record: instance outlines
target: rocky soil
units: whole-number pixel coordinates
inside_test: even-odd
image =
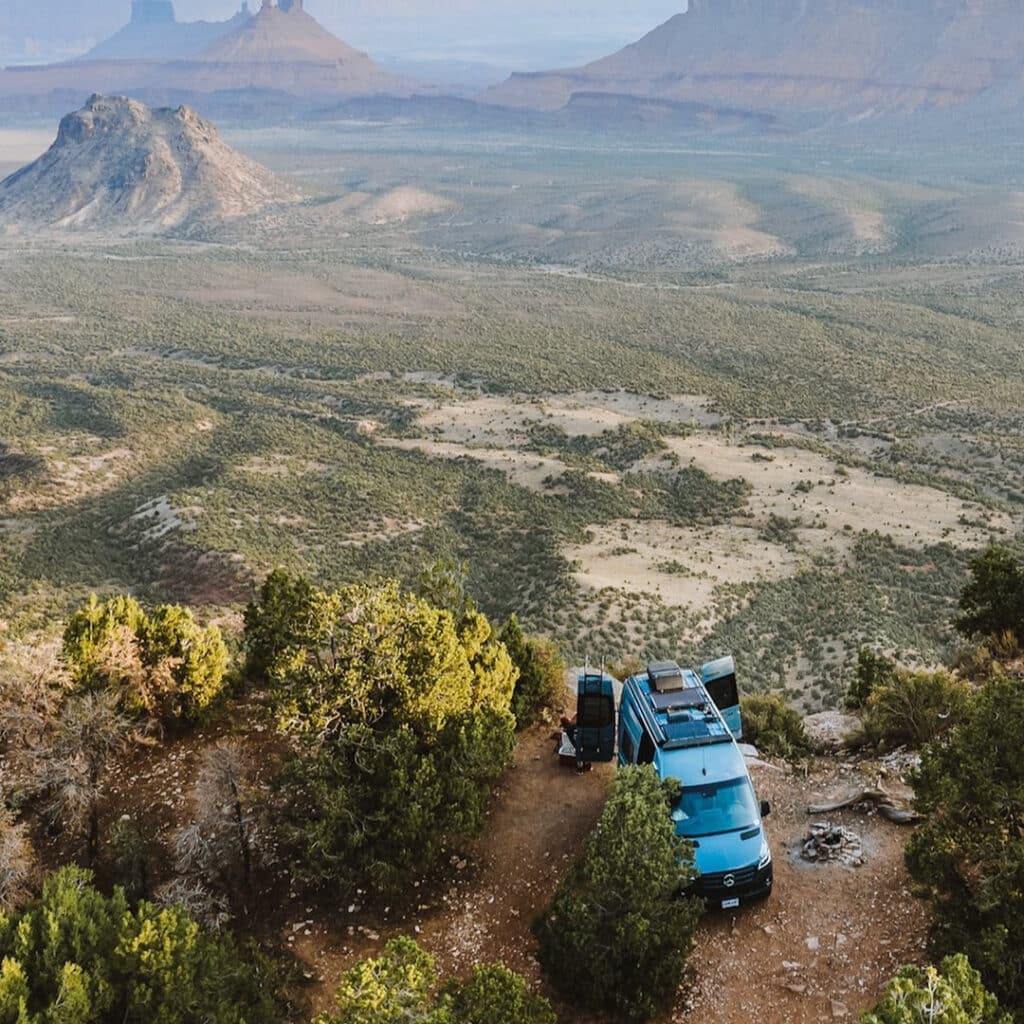
[[[801,856],[809,835],[822,820],[807,809],[846,791],[874,784],[883,771],[887,787],[899,790],[901,765],[845,760],[831,754],[798,768],[752,760],[751,769],[759,795],[773,804],[767,824],[775,858],[776,884],[772,898],[736,912],[709,914],[702,924],[689,978],[673,1009],[658,1024],[700,1020],[706,1024],[819,1024],[822,1020],[855,1021],[859,1012],[873,1005],[886,982],[901,965],[922,960],[927,918],[911,893],[902,858],[909,828],[888,822],[868,805],[831,813],[829,823],[857,838],[861,856],[808,862]],[[549,899],[599,817],[615,769],[603,765],[582,776],[558,766],[550,724],[526,732],[496,797],[485,833],[478,840],[452,849],[440,882],[417,884],[409,910],[342,905],[292,884],[286,862],[279,858],[262,872],[255,905],[235,923],[293,959],[297,983],[294,1024],[302,1024],[330,1006],[340,974],[361,958],[375,955],[393,935],[412,935],[434,955],[443,974],[465,974],[476,962],[501,960],[543,989],[530,924]],[[168,877],[174,832],[192,816],[191,791],[202,750],[230,736],[242,743],[259,766],[258,783],[268,784],[284,751],[257,702],[188,736],[139,749],[112,775],[104,829],[126,814],[160,845],[151,850],[155,884]],[[37,847],[44,859],[55,864],[75,856],[67,837],[38,834]],[[570,1006],[559,1006],[561,1024],[597,1024]]]

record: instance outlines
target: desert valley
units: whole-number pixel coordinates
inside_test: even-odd
[[[1024,137],[1024,21],[1006,0],[700,0],[625,49],[582,67],[520,72],[475,92],[419,83],[333,36],[301,0],[242,10],[225,22],[180,22],[165,0],[135,0],[130,24],[78,60],[0,70],[0,804],[0,823],[33,847],[33,880],[83,858],[74,827],[60,828],[42,775],[67,697],[108,677],[147,693],[128,713],[132,734],[94,775],[88,860],[104,893],[126,878],[116,824],[137,828],[147,896],[185,877],[180,834],[196,810],[209,752],[234,743],[250,766],[236,821],[263,858],[242,883],[204,875],[226,932],[257,943],[283,976],[270,1016],[202,1016],[193,1008],[169,1020],[505,1023],[454,1005],[453,1016],[332,1016],[338,982],[397,935],[415,936],[447,979],[500,960],[551,1003],[563,1024],[646,1019],[591,1006],[552,980],[540,916],[557,894],[623,771],[561,772],[551,752],[559,715],[576,710],[576,665],[601,665],[619,680],[667,657],[692,666],[731,653],[744,695],[784,709],[799,741],[776,741],[774,723],[748,757],[759,796],[770,796],[777,890],[768,902],[702,923],[685,977],[652,1019],[787,1023],[860,1018],[902,966],[932,960],[944,903],[913,898],[927,887],[903,851],[909,832],[866,799],[828,813],[863,842],[860,864],[807,863],[808,805],[828,805],[839,791],[884,792],[928,815],[919,750],[974,726],[961,691],[1021,677],[1020,635],[962,625],[986,551],[1024,558]],[[374,863],[365,876],[310,874],[295,859],[315,847],[323,863],[361,863],[367,848],[277,828],[325,777],[288,774],[330,730],[308,693],[343,692],[387,644],[378,641],[313,683],[312,667],[360,620],[344,603],[387,580],[446,611],[467,645],[464,615],[515,628],[558,661],[547,691],[482,786],[489,796],[430,845],[403,833],[381,841],[423,857],[405,876]],[[88,601],[129,595],[145,612],[176,605],[224,636],[225,694],[200,715],[158,718],[169,682],[142,668],[159,628],[137,626],[142,662],[113,647],[85,663],[75,621],[129,643]],[[953,679],[911,726],[879,725],[878,699],[850,707],[873,657],[896,679]],[[277,614],[266,586],[281,569],[338,616],[275,646],[253,627]],[[1017,1021],[1019,985],[971,958]],[[481,640],[472,666],[479,681],[501,661]],[[346,835],[385,812],[349,805]],[[15,703],[54,686],[27,725]],[[519,1002],[508,1022],[555,1020]],[[0,1024],[65,1018],[7,1015],[0,972]],[[183,647],[159,671],[177,673],[190,657]],[[8,919],[0,880],[0,955]],[[396,710],[359,723],[380,730]]]

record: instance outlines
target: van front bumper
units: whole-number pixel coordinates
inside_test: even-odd
[[[689,892],[703,899],[707,904],[709,909],[730,908],[765,898],[771,893],[773,882],[773,866],[770,862],[766,867],[760,869],[755,865],[729,872],[713,873],[705,874],[698,877]]]

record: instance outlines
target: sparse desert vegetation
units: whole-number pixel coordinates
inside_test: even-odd
[[[1001,1022],[994,998],[1021,1012],[1012,933],[1014,848],[996,826],[975,845],[942,810],[916,833],[907,875],[900,826],[856,808],[841,813],[861,833],[867,861],[854,871],[799,863],[811,797],[885,778],[908,801],[907,746],[928,748],[915,783],[923,807],[956,785],[990,822],[1016,820],[975,781],[1008,770],[1009,737],[978,755],[977,777],[954,778],[948,750],[981,748],[979,716],[995,702],[1015,714],[1024,464],[1019,241],[977,211],[980,184],[939,161],[915,175],[899,160],[808,145],[800,159],[772,142],[707,153],[676,145],[635,152],[554,148],[544,136],[511,151],[482,138],[428,139],[411,127],[350,127],[226,134],[309,195],[299,206],[212,226],[199,237],[0,239],[0,952],[0,1021],[45,1018],[103,988],[89,1022],[136,1015],[204,957],[229,972],[236,1016],[202,983],[176,993],[207,1020],[409,1020],[591,1023],[587,1000],[624,1018],[750,1020],[808,1023],[875,1010],[870,1024],[916,1024],[930,992]],[[779,901],[746,911],[739,928],[672,902],[687,875],[651,777],[558,771],[550,731],[565,706],[565,664],[640,666],[651,656],[691,663],[733,653],[762,755],[756,786],[772,800]],[[51,952],[38,926],[56,900],[104,929],[96,957],[145,933],[169,952],[144,987],[129,957],[112,973],[41,972],[27,995],[22,976]],[[850,763],[811,754],[803,714],[837,711],[851,702],[863,746]],[[631,866],[656,885],[636,921],[591,899],[602,878]],[[565,912],[587,924],[579,942],[616,932],[615,955],[583,963],[556,919]],[[658,861],[587,838],[635,824]],[[963,864],[987,881],[964,891]]]

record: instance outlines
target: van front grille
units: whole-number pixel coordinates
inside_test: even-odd
[[[748,889],[754,884],[757,876],[757,865],[747,867],[730,872],[712,873],[703,874],[695,881],[694,890],[698,895],[706,898],[725,899],[729,898],[730,894],[739,894]],[[727,878],[731,880],[732,885],[726,883]]]

